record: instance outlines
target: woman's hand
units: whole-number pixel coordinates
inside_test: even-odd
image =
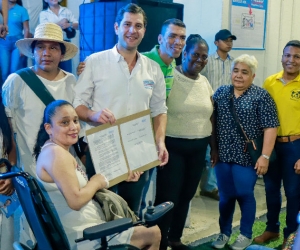
[[[77,65],[77,70],[76,70],[78,77],[84,70],[85,66],[85,62],[80,62],[78,66]]]
[[[7,34],[8,34],[8,26],[6,25],[0,25],[0,38],[5,39]]]
[[[130,171],[128,177],[126,181],[129,182],[136,182],[138,181],[140,177],[144,172],[136,172]]]
[[[218,150],[214,149],[211,149],[211,154],[210,152],[211,156],[211,167],[213,168],[219,160]]]
[[[98,184],[98,190],[102,189],[103,188],[107,188],[109,187],[109,183],[107,179],[104,175],[100,174],[96,174],[94,175],[90,178],[90,182],[92,182],[96,184]]]
[[[69,23],[68,19],[64,18],[60,20],[57,24],[63,29],[65,29],[69,27]]]
[[[0,180],[0,194],[10,196],[14,191],[13,183],[12,183],[11,179],[8,179],[4,180]]]
[[[267,173],[269,164],[269,160],[265,158],[262,156],[260,156],[257,161],[254,169],[256,169],[257,176],[258,175],[263,175]]]

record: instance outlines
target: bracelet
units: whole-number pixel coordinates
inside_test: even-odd
[[[270,159],[270,156],[263,154],[261,156],[268,160]]]
[[[109,186],[109,182],[106,176],[102,174],[100,174],[104,177],[106,184],[105,188],[108,188]]]

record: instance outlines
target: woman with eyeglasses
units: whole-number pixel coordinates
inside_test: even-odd
[[[187,39],[185,49],[183,53],[183,60],[182,65],[177,66],[174,72],[174,83],[167,99],[168,113],[168,122],[166,132],[166,146],[169,152],[169,161],[167,165],[157,171],[157,179],[156,204],[166,201],[173,201],[174,207],[163,219],[159,224],[162,235],[162,239],[160,249],[165,249],[169,246],[176,250],[189,248],[180,242],[188,211],[189,204],[195,193],[201,177],[202,171],[205,166],[205,160],[206,150],[212,134],[212,124],[211,119],[213,111],[212,97],[213,91],[207,79],[199,73],[207,63],[208,51],[208,43],[199,35],[190,35]],[[217,158],[213,156],[213,161]]]

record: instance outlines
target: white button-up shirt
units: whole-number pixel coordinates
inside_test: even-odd
[[[92,54],[86,60],[86,65],[82,74],[81,74],[75,87],[75,95],[74,106],[75,108],[80,105],[84,105],[95,111],[99,111],[107,108],[112,111],[116,119],[124,117],[150,108],[152,117],[168,112],[165,102],[166,91],[164,77],[158,64],[152,60],[138,53],[138,59],[131,73],[125,60],[118,52],[116,46],[112,49]]]
[[[18,166],[35,177],[36,174],[34,157],[32,156],[34,147],[39,129],[42,122],[45,105],[40,99],[23,80],[19,75],[13,73],[8,77],[3,86],[2,91],[3,104],[4,104],[7,117],[12,118],[12,123],[14,131],[16,134],[16,139],[18,150],[19,161]],[[39,76],[38,77],[43,83],[47,89],[56,100],[61,99],[66,100],[72,103],[74,99],[74,93],[73,88],[76,82],[75,76],[65,71],[66,76],[58,81],[51,81]]]

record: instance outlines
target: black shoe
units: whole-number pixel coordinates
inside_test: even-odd
[[[173,250],[189,250],[192,249],[188,246],[180,242],[169,242],[169,247]]]
[[[219,201],[220,199],[218,191],[218,189],[216,189],[210,192],[208,191],[202,191],[201,189],[200,194],[201,196],[205,196],[216,200]]]

